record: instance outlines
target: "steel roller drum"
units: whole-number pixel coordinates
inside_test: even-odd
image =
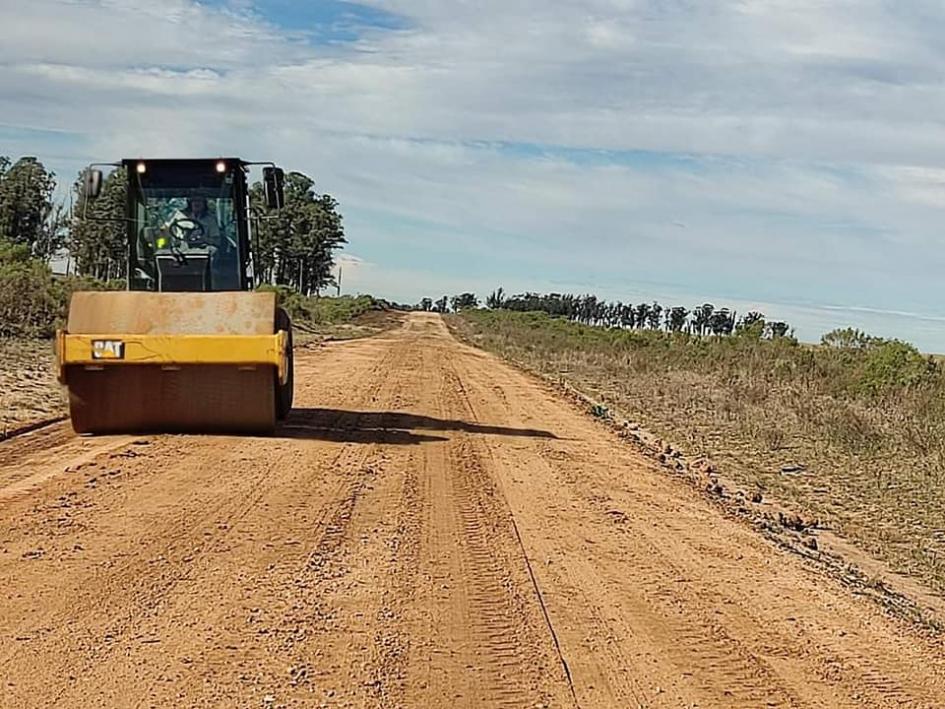
[[[68,366],[64,372],[73,426],[78,433],[161,432],[210,432],[268,433],[274,429],[276,413],[273,367],[202,364],[178,366],[168,365],[112,364],[102,367]],[[70,334],[111,336],[117,339],[137,335],[270,335],[274,333],[275,295],[270,293],[234,292],[202,293],[80,292],[73,295],[66,329]]]

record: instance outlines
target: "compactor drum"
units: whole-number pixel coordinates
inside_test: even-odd
[[[68,389],[72,425],[78,433],[142,432],[146,431],[267,433],[292,409],[292,326],[286,313],[276,306],[275,293],[251,292],[246,164],[238,160],[177,161],[123,161],[128,174],[129,290],[124,292],[80,292],[73,295],[66,329],[57,333],[57,355],[60,380]],[[282,173],[274,167],[264,171],[267,201],[274,208],[282,205]],[[101,174],[90,170],[85,184],[88,197],[94,198],[101,184]]]

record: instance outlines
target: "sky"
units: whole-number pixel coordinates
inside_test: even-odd
[[[406,302],[469,290],[592,292],[609,299],[691,306],[706,302],[789,321],[808,342],[839,325],[911,341],[928,351],[945,352],[945,10],[938,0],[384,0],[161,0],[0,0],[0,155],[36,155],[68,183],[87,162],[134,157],[239,156],[305,172],[341,202],[349,243],[342,258],[342,289]]]

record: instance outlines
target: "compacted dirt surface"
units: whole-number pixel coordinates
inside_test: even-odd
[[[75,437],[63,422],[0,443],[0,706],[448,707],[933,707],[945,705],[945,650],[940,639],[893,617],[722,512],[543,386],[493,357],[454,341],[438,316],[417,314],[393,333],[298,352],[296,409],[274,437],[174,436]]]

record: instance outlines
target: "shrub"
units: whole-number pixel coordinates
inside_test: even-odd
[[[30,258],[28,247],[0,241],[0,336],[7,337],[27,336],[32,337],[50,336],[62,311],[62,302],[55,286],[50,268],[43,262]]]
[[[868,348],[877,342],[877,338],[872,337],[857,329],[851,328],[839,328],[823,335],[821,339],[821,344],[825,346],[843,350],[863,350]]]
[[[55,331],[66,319],[69,301],[73,292],[81,290],[121,289],[125,284],[117,281],[106,283],[91,278],[71,276],[62,278],[54,276],[50,268],[45,262],[30,257],[27,247],[0,241],[0,337],[51,337]]]
[[[936,369],[934,362],[925,358],[915,347],[910,344],[896,340],[888,340],[873,344],[868,350],[860,383],[865,391],[872,394],[882,393],[894,389],[902,389],[916,385]]]
[[[276,293],[277,304],[286,310],[292,320],[297,323],[320,324],[336,324],[349,321],[367,311],[382,307],[373,297],[365,295],[332,297],[318,296],[305,296],[286,286],[261,285],[257,290]]]
[[[272,292],[276,294],[277,305],[285,310],[293,321],[307,321],[311,320],[311,316],[308,303],[310,298],[303,296],[293,289],[287,286],[267,285],[262,285],[257,290],[263,292]]]

